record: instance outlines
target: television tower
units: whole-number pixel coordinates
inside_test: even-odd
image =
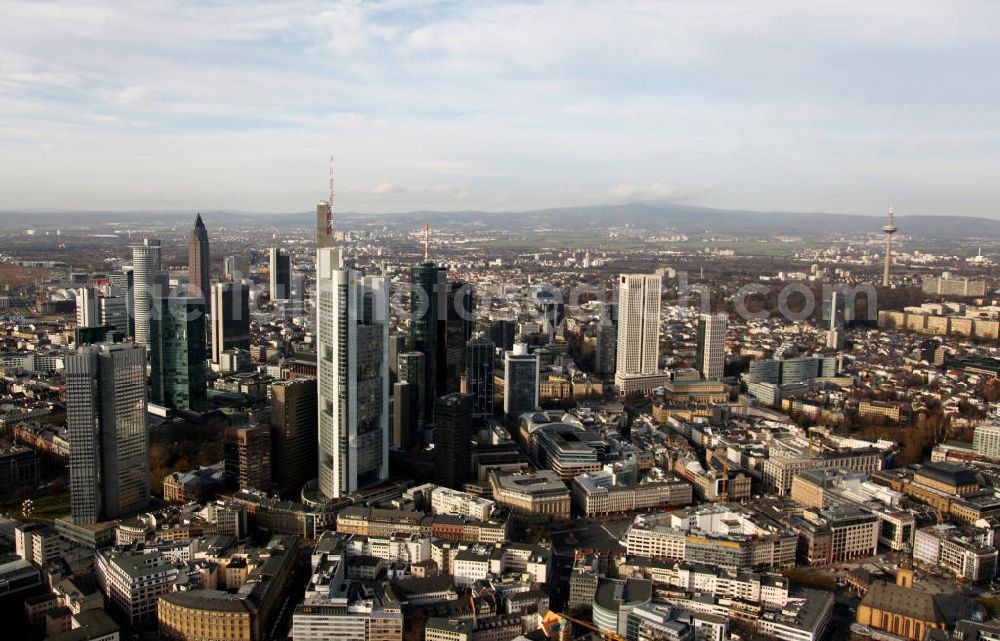
[[[893,207],[890,205],[888,212],[888,223],[882,227],[882,231],[886,236],[885,246],[884,267],[882,285],[884,287],[890,287],[890,267],[892,259],[892,235],[898,230],[893,221],[894,215]]]

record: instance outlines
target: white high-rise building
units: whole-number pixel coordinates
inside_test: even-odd
[[[662,277],[655,274],[621,274],[619,284],[618,325],[616,371],[625,374],[652,374],[658,371],[660,317]]]
[[[336,498],[383,481],[388,477],[389,419],[388,318],[388,282],[382,278],[364,276],[361,272],[346,268],[339,249],[323,248],[318,251],[317,270],[317,332],[319,431],[319,489],[327,497]]]
[[[622,391],[638,391],[642,387],[656,387],[655,375],[659,373],[659,346],[662,276],[658,274],[622,274],[619,279],[617,344],[615,376],[616,383]],[[624,381],[628,379],[645,380],[649,383],[633,388]]]
[[[701,314],[699,317],[697,335],[697,367],[705,380],[719,380],[723,377],[725,362],[725,344],[728,316],[724,313],[718,314]]]
[[[149,498],[146,363],[145,348],[128,344],[102,344],[83,347],[66,357],[65,376],[66,380],[67,430],[70,449],[70,481],[72,518],[76,524],[87,524],[133,514],[146,508]]]
[[[167,284],[167,278],[161,267],[161,244],[159,240],[146,238],[142,245],[132,246],[133,258],[134,290],[134,308],[135,342],[140,345],[149,346],[149,330],[150,308],[153,303],[153,298],[163,294]]]
[[[85,287],[76,290],[76,321],[77,327],[94,327],[98,325],[97,291],[91,288]]]

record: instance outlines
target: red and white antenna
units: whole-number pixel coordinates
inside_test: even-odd
[[[329,181],[328,206],[326,218],[326,231],[327,235],[331,235],[332,233],[333,211],[334,199],[334,179],[333,156],[331,155],[329,159]]]
[[[424,262],[429,262],[429,225],[425,223],[424,230]]]

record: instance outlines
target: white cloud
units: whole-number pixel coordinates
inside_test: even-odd
[[[433,1],[205,3],[174,0],[127,6],[109,0],[77,3],[0,1],[0,10],[12,25],[0,46],[0,186],[5,208],[78,206],[82,208],[175,206],[281,210],[304,209],[325,192],[326,158],[337,155],[338,204],[343,209],[529,207],[620,200],[696,201],[705,205],[812,210],[828,205],[831,193],[844,210],[880,210],[890,197],[906,212],[954,211],[948,204],[959,201],[968,213],[992,213],[1000,188],[991,177],[1000,171],[1000,123],[994,114],[1000,88],[993,82],[1000,50],[991,28],[1000,20],[1000,3],[899,0],[804,4],[791,0],[752,0],[466,3]]]
[[[697,190],[669,185],[660,182],[656,182],[645,186],[626,184],[620,185],[612,189],[608,194],[611,199],[629,201],[668,201],[675,202],[692,200],[701,190]]]
[[[372,188],[371,193],[375,195],[382,195],[398,193],[399,189],[394,186],[390,183],[386,182],[381,182],[376,185]]]

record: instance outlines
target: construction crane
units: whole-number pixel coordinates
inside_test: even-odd
[[[559,641],[562,641],[562,632],[565,628],[567,623],[571,623],[582,627],[598,634],[604,639],[608,641],[627,641],[627,639],[615,633],[603,631],[591,623],[570,617],[566,615],[549,611],[545,616],[542,623],[543,628],[547,636],[551,639],[553,631],[559,631]]]

